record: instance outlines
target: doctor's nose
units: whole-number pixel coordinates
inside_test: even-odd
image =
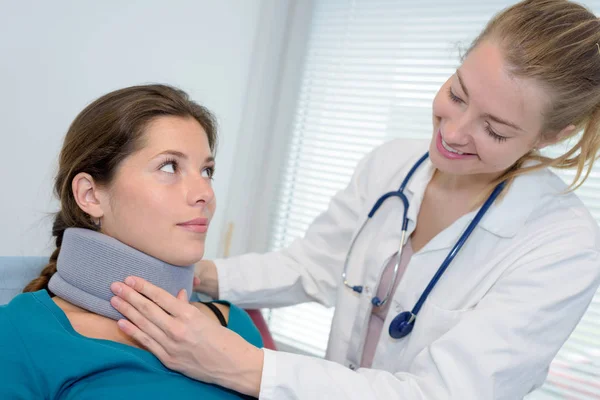
[[[468,145],[471,139],[471,134],[472,124],[466,117],[462,117],[448,122],[441,127],[442,136],[445,142],[451,145]]]

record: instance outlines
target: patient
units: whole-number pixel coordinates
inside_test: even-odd
[[[196,381],[165,368],[157,358],[121,333],[115,321],[123,317],[108,303],[111,297],[110,284],[131,275],[140,276],[181,298],[192,291],[193,265],[203,257],[206,234],[216,205],[212,185],[216,136],[216,125],[212,113],[190,100],[185,93],[163,84],[124,88],[105,95],[85,108],[72,123],[61,150],[55,188],[61,207],[55,218],[52,231],[57,247],[40,276],[27,285],[23,292],[0,310],[0,399],[22,399],[45,398],[57,399],[174,398],[215,399],[233,399],[244,397],[225,389]],[[192,303],[219,324],[225,325],[256,346],[263,347],[258,330],[244,311],[225,302]]]

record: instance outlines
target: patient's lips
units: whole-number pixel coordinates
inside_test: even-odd
[[[209,222],[208,218],[198,218],[182,223],[178,224],[178,227],[179,226],[189,231],[190,231],[198,233],[203,233],[207,232],[208,228]]]

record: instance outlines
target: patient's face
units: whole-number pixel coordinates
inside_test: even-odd
[[[206,233],[216,205],[212,184],[214,162],[205,131],[197,121],[191,118],[166,116],[157,118],[147,126],[141,149],[126,158],[120,165],[110,186],[100,194],[104,215],[102,219],[102,232],[149,255],[175,265],[190,265],[200,260],[204,252]]]

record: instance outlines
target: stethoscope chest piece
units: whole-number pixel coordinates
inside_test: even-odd
[[[413,328],[416,317],[411,311],[406,311],[399,314],[394,318],[390,324],[389,329],[389,333],[391,337],[395,339],[399,339],[404,337],[410,334]]]

